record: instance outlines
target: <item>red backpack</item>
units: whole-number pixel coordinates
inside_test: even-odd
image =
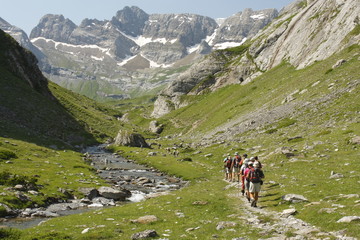
[[[251,168],[248,174],[248,178],[250,182],[255,183],[259,183],[261,182],[261,178],[265,177],[264,176],[263,172],[259,169]]]

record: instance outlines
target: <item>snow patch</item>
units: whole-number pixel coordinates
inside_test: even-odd
[[[254,19],[255,20],[265,19],[266,17],[263,13],[259,13],[261,14],[255,15],[250,16],[250,18]]]
[[[244,38],[241,42],[229,42],[219,43],[214,45],[214,49],[224,49],[228,48],[235,47],[242,45],[247,39],[248,38]]]
[[[111,56],[109,48],[103,48],[96,45],[77,45],[60,42],[55,41],[51,39],[47,39],[42,37],[38,37],[38,38],[31,39],[31,41],[35,46],[36,44],[35,42],[39,40],[42,40],[48,43],[54,43],[55,47],[55,49],[58,49],[59,46],[62,46],[74,48],[91,49],[96,49],[105,54]]]

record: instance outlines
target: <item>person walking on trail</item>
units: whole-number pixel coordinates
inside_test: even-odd
[[[258,158],[258,156],[256,156],[254,157],[255,163],[258,162],[259,164],[259,168],[262,169],[262,165]]]
[[[249,173],[253,168],[253,162],[252,162],[248,160],[246,164],[246,168],[244,168],[244,184],[245,192],[245,196],[250,203],[250,191],[249,193],[250,184]]]
[[[258,162],[254,162],[254,167],[249,170],[247,174],[247,178],[248,178],[250,182],[249,189],[250,198],[251,206],[253,207],[257,207],[257,205],[260,189],[261,191],[261,186],[263,182],[262,178],[263,179],[265,177],[263,172],[260,168],[260,164]]]
[[[241,156],[237,153],[239,152],[235,152],[233,159],[233,181],[237,181],[239,184],[240,180],[240,172],[242,161]]]
[[[227,154],[227,157],[223,160],[224,162],[225,179],[226,180],[231,181],[232,179],[232,172],[233,162],[231,157],[230,154]]]
[[[241,190],[243,196],[245,192],[245,171],[248,167],[249,159],[245,158],[247,157],[247,154],[244,154],[243,156],[244,158],[242,159],[240,171],[241,185]]]

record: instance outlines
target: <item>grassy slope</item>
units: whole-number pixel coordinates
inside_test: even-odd
[[[116,117],[121,116],[121,113],[87,98],[64,89],[53,83],[48,84],[49,89],[55,98],[51,99],[34,90],[27,82],[11,72],[7,64],[0,64],[0,175],[8,172],[13,176],[9,179],[15,180],[17,175],[17,180],[13,182],[8,181],[5,185],[0,185],[0,203],[4,203],[13,208],[22,208],[37,205],[41,206],[54,199],[61,199],[66,197],[58,188],[70,190],[75,196],[82,197],[77,188],[88,186],[96,186],[104,183],[87,163],[82,158],[82,154],[78,153],[80,147],[89,144],[96,144],[114,136],[121,127]],[[32,200],[28,201],[21,201],[16,197],[16,193],[9,188],[19,183],[23,179],[30,181],[36,179],[38,185],[43,185],[39,189],[40,195],[25,194]],[[18,44],[7,35],[2,35],[1,44],[7,48],[19,48]],[[6,62],[5,49],[1,47],[0,62]],[[4,208],[0,206],[0,215],[4,214]]]
[[[215,233],[219,239],[229,239],[246,235],[251,239],[258,239],[260,233],[252,230],[241,219],[242,213],[240,201],[230,196],[238,190],[224,188],[226,183],[222,181],[221,161],[224,153],[238,151],[260,156],[264,166],[267,181],[260,202],[260,206],[280,211],[290,206],[281,201],[281,196],[287,193],[301,194],[317,204],[311,205],[304,203],[291,204],[299,211],[298,217],[319,227],[324,231],[336,231],[345,229],[348,236],[359,237],[359,223],[335,223],[340,217],[350,215],[360,215],[359,205],[355,203],[359,198],[345,198],[341,195],[359,193],[360,170],[358,146],[350,144],[348,140],[360,133],[358,114],[360,110],[359,87],[355,85],[346,92],[334,95],[331,100],[314,102],[308,110],[301,106],[302,114],[289,115],[284,119],[244,133],[240,137],[243,141],[224,144],[216,144],[205,148],[182,151],[180,157],[191,157],[194,162],[180,162],[170,155],[166,155],[164,148],[179,142],[180,139],[161,139],[163,149],[156,150],[159,156],[148,157],[147,153],[154,150],[123,148],[114,148],[125,156],[156,167],[171,175],[176,175],[190,181],[189,186],[169,195],[134,204],[51,220],[38,227],[26,230],[23,239],[33,239],[37,236],[55,235],[77,239],[129,239],[132,234],[147,229],[154,229],[165,238],[168,233],[170,239],[211,239]],[[161,121],[168,124],[165,134],[186,133],[192,128],[201,134],[229,120],[265,105],[269,107],[279,105],[285,97],[296,90],[308,89],[302,94],[295,94],[297,101],[313,101],[317,98],[324,97],[354,83],[358,79],[359,47],[354,46],[327,60],[298,71],[285,64],[274,69],[256,79],[253,83],[243,86],[232,86],[221,89],[213,94],[199,97],[197,103],[172,113]],[[160,220],[149,225],[135,224],[130,221],[147,214],[155,214]],[[229,220],[237,222],[239,227],[235,227],[233,231],[216,231],[217,222]],[[298,156],[291,161],[281,154],[274,152],[277,147],[292,147]],[[347,63],[336,69],[330,70],[332,65],[340,58],[346,59]],[[345,177],[338,180],[329,179],[331,171],[343,173]],[[337,208],[334,213],[318,213],[321,208]],[[193,205],[194,201],[206,201],[206,205]],[[186,218],[179,218],[175,212],[183,212]],[[80,234],[84,228],[91,228],[87,234]],[[176,122],[178,128],[170,128],[172,122]],[[181,139],[191,143],[186,134]],[[208,158],[204,157],[208,152],[214,155]],[[266,233],[262,238],[271,236],[271,233]],[[301,137],[294,140],[288,140],[296,136]],[[196,129],[192,126],[197,119]],[[197,228],[192,231],[185,231],[190,228]],[[334,88],[328,86],[335,82]],[[195,154],[200,149],[201,153]],[[345,207],[335,207],[341,205]]]

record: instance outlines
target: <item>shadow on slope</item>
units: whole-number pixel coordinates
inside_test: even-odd
[[[76,145],[95,143],[97,142],[96,137],[107,137],[99,132],[94,130],[90,133],[91,127],[88,127],[87,120],[88,114],[83,114],[89,109],[80,109],[94,103],[88,103],[86,98],[80,100],[84,101],[79,104],[68,99],[64,99],[65,103],[58,99],[56,95],[61,94],[69,99],[72,93],[58,87],[48,81],[41,73],[36,64],[36,59],[33,55],[23,48],[13,39],[2,31],[0,31],[0,134],[4,137],[17,139],[35,143],[40,145],[47,146],[55,145],[64,148],[72,148]],[[75,108],[78,114],[68,109],[71,105]],[[94,111],[103,109],[94,109],[91,105],[90,109]],[[79,96],[72,96],[74,98],[82,98]],[[49,84],[53,90],[49,90]]]

